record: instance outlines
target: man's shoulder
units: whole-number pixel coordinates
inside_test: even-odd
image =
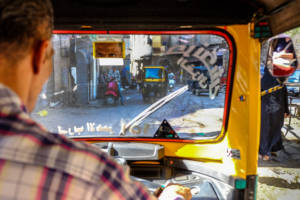
[[[114,174],[121,180],[125,178],[124,171],[123,167],[116,163],[113,158],[109,156],[106,152],[101,151],[98,147],[94,146],[94,145],[83,142],[78,142],[60,135],[51,134],[59,138],[59,142],[54,146],[58,145],[60,150],[60,154],[62,154],[64,159],[62,161],[59,155],[60,162],[61,166],[61,169],[66,171],[74,176],[96,183],[98,183],[100,178],[102,177],[105,172],[110,174]]]
[[[82,142],[77,142],[61,135],[48,132],[36,123],[30,121],[26,122],[21,120],[17,122],[11,123],[7,120],[0,120],[0,140],[1,144],[0,151],[0,158],[12,161],[42,166],[61,171],[69,174],[75,177],[83,179],[86,181],[97,183],[102,175],[104,171],[111,174],[115,174],[119,179],[124,179],[124,169],[120,166],[104,152],[95,146]]]

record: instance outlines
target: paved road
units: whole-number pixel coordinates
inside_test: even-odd
[[[144,103],[142,99],[142,95],[135,90],[129,90],[123,93],[125,101],[125,105],[108,106],[104,106],[99,102],[95,102],[88,106],[75,107],[65,106],[59,106],[55,108],[47,108],[48,115],[43,117],[40,116],[36,110],[32,115],[32,117],[45,126],[49,130],[53,132],[58,132],[58,125],[63,130],[67,131],[69,129],[74,133],[74,125],[77,128],[84,128],[84,132],[80,133],[80,135],[107,135],[107,132],[96,132],[87,131],[87,123],[95,123],[94,128],[101,124],[101,127],[108,127],[112,129],[112,135],[119,135],[122,124],[128,123],[132,119],[152,104],[150,103]],[[181,133],[183,137],[187,137],[188,133],[210,136],[221,130],[222,119],[223,113],[224,95],[221,93],[216,99],[212,100],[208,97],[208,94],[204,94],[200,96],[195,96],[188,91],[171,101],[149,116],[146,120],[142,122],[138,127],[143,130],[139,134],[140,137],[146,136],[150,137],[154,134],[161,122],[165,119],[169,121],[175,130]],[[137,136],[132,131],[127,133],[127,136]],[[178,86],[176,89],[180,88],[182,86]]]

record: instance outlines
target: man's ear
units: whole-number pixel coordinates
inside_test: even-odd
[[[44,41],[39,41],[35,44],[33,52],[33,70],[34,74],[38,74],[40,72],[41,68],[45,62],[46,61],[47,51],[47,47],[49,46],[50,42],[50,40],[42,40]]]

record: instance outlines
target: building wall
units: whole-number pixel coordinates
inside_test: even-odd
[[[70,37],[66,35],[62,35],[58,36],[59,35],[54,35],[52,40],[55,51],[53,58],[53,75],[52,73],[54,84],[54,90],[55,92],[59,92],[68,88],[68,77],[67,73],[68,69],[70,66],[70,55],[69,51],[70,47]]]

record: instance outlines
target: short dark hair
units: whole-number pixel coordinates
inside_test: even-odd
[[[0,0],[0,55],[3,54],[10,59],[14,55],[22,56],[22,52],[26,52],[32,46],[34,42],[50,39],[53,27],[53,10],[52,5],[50,0]]]

